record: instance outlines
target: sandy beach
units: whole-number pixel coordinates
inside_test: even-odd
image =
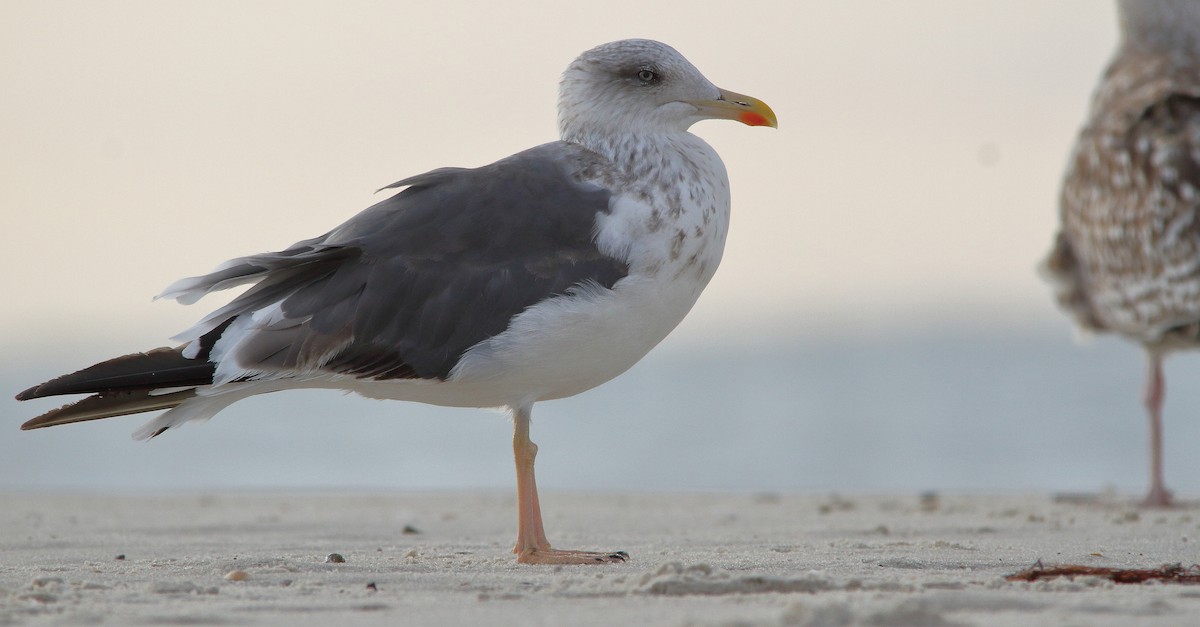
[[[549,491],[543,500],[550,539],[563,547],[629,551],[628,564],[587,567],[533,567],[516,565],[509,551],[515,528],[515,497],[502,493],[199,493],[183,495],[3,493],[0,503],[0,625],[53,624],[147,624],[612,625],[1193,625],[1200,614],[1200,586],[1171,583],[1118,584],[1099,576],[1012,583],[1004,578],[1037,563],[1131,568],[1200,563],[1200,508],[1194,504],[1167,511],[1137,510],[1126,497],[950,494],[852,496],[775,494],[595,495]]]

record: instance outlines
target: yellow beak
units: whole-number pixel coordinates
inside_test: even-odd
[[[755,98],[722,89],[720,89],[718,98],[714,100],[688,100],[687,103],[695,106],[703,117],[734,120],[750,126],[766,126],[777,128],[777,118],[772,109],[765,103]]]

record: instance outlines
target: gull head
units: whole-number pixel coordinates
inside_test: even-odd
[[[587,138],[597,134],[612,135],[685,132],[692,124],[705,119],[732,119],[751,126],[778,126],[774,112],[760,100],[716,87],[693,65],[672,47],[654,40],[630,39],[603,44],[581,54],[564,72],[560,85],[558,108],[559,131],[564,140],[586,142]]]

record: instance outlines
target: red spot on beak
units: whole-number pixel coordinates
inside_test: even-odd
[[[756,112],[751,111],[747,111],[740,114],[739,121],[750,126],[766,126],[770,124],[766,117]]]

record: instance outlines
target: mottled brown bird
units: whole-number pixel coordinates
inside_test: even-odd
[[[1200,5],[1196,0],[1118,0],[1121,42],[1093,97],[1090,114],[1072,154],[1061,193],[1061,229],[1044,268],[1056,284],[1057,300],[1085,331],[1114,332],[1144,345],[1148,359],[1144,399],[1150,422],[1151,486],[1144,505],[1170,506],[1172,498],[1163,481],[1161,408],[1164,396],[1162,359],[1171,350],[1200,347],[1200,223],[1196,221],[1200,200]]]

